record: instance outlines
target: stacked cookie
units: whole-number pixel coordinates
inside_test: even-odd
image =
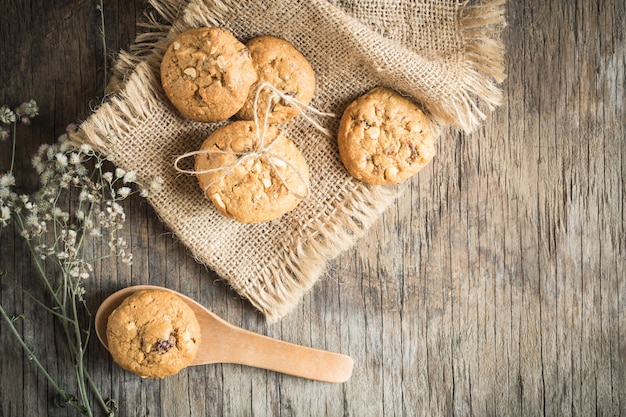
[[[291,120],[301,111],[291,103],[309,104],[315,92],[315,75],[311,66],[304,56],[289,42],[272,36],[262,36],[252,39],[245,46],[228,31],[214,27],[191,29],[180,34],[167,48],[161,64],[161,81],[167,97],[183,117],[202,122],[220,122],[236,116],[239,120],[220,127],[208,137],[196,153],[195,172],[201,189],[223,215],[245,223],[255,223],[273,220],[293,209],[308,194],[309,170],[305,159],[294,143],[283,135],[276,125]]]
[[[212,27],[191,29],[182,33],[169,45],[161,64],[161,80],[166,95],[183,117],[202,122],[219,122],[235,117],[240,120],[222,126],[206,139],[195,155],[194,173],[204,194],[223,215],[245,223],[255,223],[273,220],[294,209],[309,192],[309,168],[303,155],[292,141],[285,137],[276,125],[294,119],[313,98],[316,82],[314,71],[305,57],[290,42],[271,36],[258,36],[244,45],[231,33],[223,29]],[[436,152],[430,121],[417,105],[395,91],[384,87],[376,87],[355,100],[343,112],[337,136],[340,156],[347,171],[356,178],[366,183],[376,185],[398,184],[412,177],[431,161]]]
[[[201,188],[205,194],[224,215],[245,223],[257,223],[275,219],[295,208],[308,193],[309,181],[309,168],[305,158],[293,142],[284,136],[276,126],[268,125],[262,134],[263,145],[259,143],[261,139],[256,124],[250,121],[236,121],[219,128],[205,140],[195,162],[195,170]]]

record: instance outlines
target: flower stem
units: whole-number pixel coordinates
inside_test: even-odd
[[[9,173],[13,174],[15,160],[16,148],[16,139],[17,127],[17,123],[12,123],[12,148],[11,161]]]
[[[97,402],[99,403],[101,407],[106,413],[108,417],[113,417],[115,414],[113,408],[105,401],[96,385],[88,372],[85,372],[85,377],[88,382],[92,392],[96,397]]]
[[[73,403],[70,396],[55,383],[54,388],[63,398],[67,402],[82,413],[88,416],[94,416],[91,408],[85,383],[84,356],[85,348],[83,344],[75,293],[68,270],[67,272],[61,263],[62,277],[60,291],[55,290],[47,276],[39,257],[33,256],[40,277],[46,289],[53,299],[53,305],[52,309],[56,311],[68,343],[68,349],[75,369],[76,379],[80,400],[80,404]],[[18,341],[35,361],[39,369],[43,371],[47,379],[52,379],[25,343],[11,322],[12,330],[18,337]],[[16,223],[19,230],[23,230],[25,226],[20,215],[16,215]],[[35,255],[35,251],[30,241],[26,240],[27,245],[31,253]],[[71,300],[71,312],[68,312],[68,299]],[[9,317],[3,312],[3,316]]]
[[[50,385],[63,399],[67,404],[80,411],[81,411],[81,407],[72,400],[72,396],[62,389],[47,371],[35,354],[32,348],[28,346],[17,329],[15,327],[11,318],[0,304],[0,313],[8,325],[9,328],[16,338],[20,346],[23,348],[27,355],[28,359],[32,361],[44,376]]]
[[[103,49],[103,56],[104,60],[103,65],[104,67],[103,71],[104,75],[103,90],[103,101],[107,94],[108,78],[108,63],[106,39],[105,24],[104,8],[103,4],[103,0],[99,0],[97,7],[100,13],[100,31],[102,39]]]
[[[76,348],[75,355],[76,355],[75,362],[75,370],[77,379],[77,383],[82,404],[84,405],[88,416],[92,416],[93,414],[90,404],[85,384],[84,359],[84,349],[82,343],[82,332],[80,327],[78,324],[78,312],[76,306],[76,298],[71,296],[72,302],[72,314],[74,319],[74,323],[73,330],[74,328],[75,348]]]
[[[58,306],[62,305],[57,293],[53,288],[50,282],[47,278],[43,265],[40,260],[35,254],[36,252],[32,245],[30,240],[25,239],[25,241],[31,254],[35,255],[33,258],[39,274],[43,281],[46,288],[53,298],[54,303]],[[23,232],[26,228],[23,221],[21,215],[16,215],[16,223],[20,232]]]

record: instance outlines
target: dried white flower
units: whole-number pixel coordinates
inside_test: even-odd
[[[13,174],[11,173],[6,173],[1,176],[0,177],[0,187],[7,187],[14,186],[15,184],[15,178]]]
[[[70,155],[69,162],[73,165],[77,165],[81,163],[82,162],[80,157],[78,153],[74,152],[73,151]]]
[[[45,155],[49,161],[53,160],[54,157],[56,152],[56,148],[54,148],[46,144],[40,146],[40,153],[44,153],[45,151]]]
[[[84,202],[88,200],[89,192],[86,190],[84,189],[80,192],[79,197],[79,201]]]
[[[0,221],[4,227],[5,226],[6,226],[11,218],[11,212],[10,208],[6,206],[2,206],[0,209]]]
[[[127,172],[126,172],[123,178],[123,182],[126,184],[127,183],[133,183],[137,181],[137,178],[136,171],[132,170]]]
[[[128,187],[121,187],[117,192],[119,196],[123,199],[125,198],[130,194],[132,190]]]
[[[63,210],[60,207],[56,206],[53,208],[52,215],[55,217],[59,218],[63,218],[64,212],[63,214]]]
[[[159,192],[161,189],[164,182],[163,178],[159,177],[156,177],[151,180],[150,185],[151,190],[152,190],[155,192]]]
[[[35,100],[30,100],[29,102],[25,102],[15,109],[15,113],[19,116],[24,116],[29,119],[34,117],[39,114],[38,111],[38,106]]]
[[[64,154],[71,150],[72,150],[72,146],[67,135],[64,135],[59,138],[59,148],[60,152],[64,153]]]
[[[68,159],[66,155],[60,152],[55,155],[56,161],[58,167],[67,167],[68,163]]]
[[[125,253],[124,251],[124,256],[122,257],[122,261],[124,264],[131,265],[132,263],[133,257],[132,253]]]
[[[72,177],[70,174],[66,173],[62,174],[59,184],[60,188],[65,189],[67,189],[72,181]]]
[[[39,219],[37,215],[38,214],[33,213],[29,215],[28,215],[26,219],[26,225],[30,227],[37,228],[39,227]]]
[[[123,169],[118,167],[118,168],[115,169],[115,174],[116,178],[122,178],[125,174],[127,172]]]
[[[38,174],[40,174],[44,171],[45,167],[45,165],[42,160],[41,155],[35,155],[32,159],[32,164]]]
[[[84,295],[86,291],[84,287],[81,286],[74,289],[74,293],[80,302],[84,301]]]
[[[17,116],[8,106],[4,105],[0,108],[0,121],[6,124],[8,124],[15,123],[17,120]]]
[[[76,168],[76,175],[79,176],[75,178],[81,179],[80,178],[80,177],[84,177],[88,175],[88,173],[87,168],[83,165],[78,165]]]
[[[77,233],[75,230],[71,229],[69,230],[67,230],[66,235],[67,236],[65,242],[69,245],[74,245],[76,242]]]
[[[111,204],[112,210],[111,212],[115,215],[124,215],[124,210],[122,206],[118,203],[116,202],[114,202]]]

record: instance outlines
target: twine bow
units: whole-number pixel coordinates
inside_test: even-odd
[[[180,173],[198,175],[219,172],[223,173],[205,186],[203,192],[205,193],[216,183],[228,176],[239,166],[250,160],[260,159],[264,157],[280,181],[291,194],[300,199],[306,198],[310,192],[308,182],[294,164],[277,154],[271,152],[271,148],[277,143],[282,133],[270,144],[265,144],[265,138],[269,125],[268,121],[271,108],[276,98],[280,99],[297,109],[299,113],[317,129],[325,135],[331,137],[330,131],[318,123],[307,111],[317,116],[335,117],[335,114],[322,112],[302,102],[278,89],[268,82],[264,82],[257,89],[253,105],[256,142],[254,148],[248,151],[240,152],[216,149],[204,149],[186,153],[177,157],[174,162],[175,169]],[[179,163],[184,159],[194,156],[213,154],[231,155],[237,157],[236,161],[232,164],[204,170],[189,170],[180,168]],[[292,188],[277,166],[275,161],[279,161],[296,173],[301,183],[305,185],[306,193],[302,194]],[[263,89],[269,89],[271,94],[268,100],[264,115],[262,128],[260,128],[258,105],[260,94]]]

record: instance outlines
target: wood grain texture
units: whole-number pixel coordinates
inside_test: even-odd
[[[134,197],[124,204],[129,219],[124,232],[135,258],[132,267],[109,261],[97,263],[97,278],[88,283],[87,305],[94,311],[105,296],[130,284],[164,285],[196,299],[232,324],[290,342],[348,354],[356,360],[353,378],[344,385],[324,384],[237,365],[213,365],[190,368],[164,381],[143,380],[118,368],[99,344],[90,344],[87,363],[103,393],[118,400],[120,416],[292,416],[626,416],[626,206],[626,109],[624,105],[626,53],[626,4],[620,0],[570,2],[525,0],[508,3],[506,32],[508,78],[504,84],[505,102],[473,136],[444,131],[435,160],[410,183],[405,192],[358,244],[331,263],[325,276],[304,299],[298,309],[277,324],[267,326],[260,314],[190,256],[143,200]],[[33,97],[41,106],[32,126],[21,128],[17,162],[26,175],[20,178],[20,191],[33,190],[36,178],[28,172],[30,158],[40,144],[54,142],[68,124],[85,118],[102,96],[104,56],[95,1],[0,0],[0,43],[0,100],[13,106]],[[27,415],[75,416],[71,410],[56,409],[50,400],[51,390],[0,323],[0,417]],[[2,279],[0,294],[2,305],[14,314],[25,312],[29,320],[19,325],[55,374],[69,378],[71,364],[57,354],[65,348],[53,321]],[[129,46],[135,36],[135,23],[146,6],[141,0],[106,0],[105,5],[107,56]],[[27,286],[35,270],[22,240],[10,233],[2,233],[0,269]],[[6,144],[1,143],[0,169],[5,170],[10,162]]]

